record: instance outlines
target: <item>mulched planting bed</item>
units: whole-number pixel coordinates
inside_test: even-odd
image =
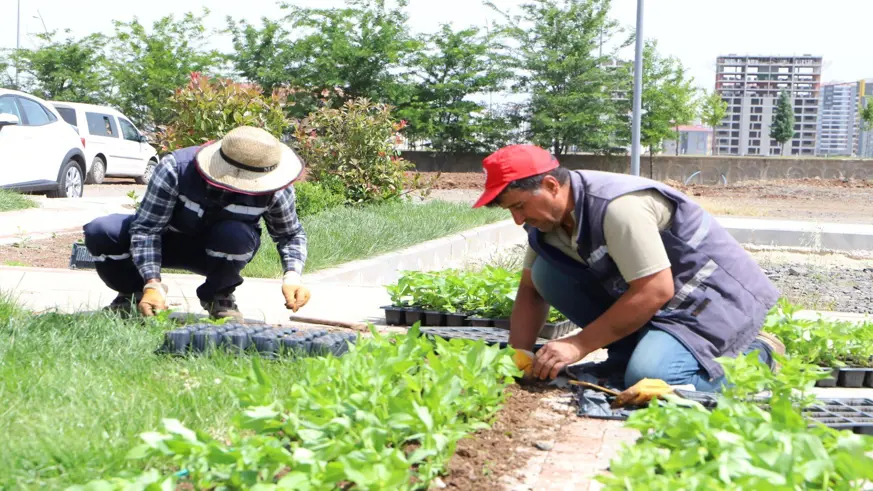
[[[570,418],[566,417],[556,421],[545,421],[531,416],[541,405],[541,400],[548,395],[563,391],[544,382],[510,386],[506,389],[509,395],[507,400],[492,426],[458,442],[456,451],[448,464],[445,475],[441,478],[449,489],[486,491],[504,489],[500,479],[524,466],[531,455],[518,451],[519,447],[534,447],[541,439],[553,437],[557,434],[556,427]]]

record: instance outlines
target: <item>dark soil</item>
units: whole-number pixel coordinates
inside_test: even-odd
[[[0,246],[0,265],[7,266],[23,266],[45,268],[69,268],[73,243],[82,239],[82,234],[62,234],[48,239],[34,240],[25,240],[17,244]]]
[[[449,489],[485,491],[502,489],[500,478],[524,466],[528,458],[527,454],[518,452],[517,448],[525,446],[533,448],[535,443],[546,438],[553,438],[557,433],[554,421],[543,421],[533,416],[545,395],[562,390],[542,383],[533,385],[512,385],[507,389],[508,398],[491,428],[479,432],[458,442],[456,451],[448,465],[446,475],[441,478]]]

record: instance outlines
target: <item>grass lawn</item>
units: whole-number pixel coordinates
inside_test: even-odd
[[[311,272],[355,260],[371,257],[509,218],[508,212],[501,209],[472,209],[469,205],[439,201],[432,201],[423,204],[391,203],[361,208],[335,208],[301,219],[309,241],[309,247],[306,271]],[[242,273],[249,277],[274,278],[282,277],[282,269],[274,243],[270,240],[265,229],[261,247],[254,259]]]
[[[177,418],[193,427],[206,429],[214,435],[221,436],[238,408],[232,389],[243,386],[230,375],[244,376],[251,366],[248,358],[216,355],[205,358],[178,359],[151,354],[161,344],[167,324],[156,322],[145,325],[102,314],[73,316],[56,314],[10,316],[13,306],[6,299],[0,302],[0,329],[4,341],[0,346],[0,439],[4,447],[0,455],[0,489],[61,489],[71,484],[87,482],[105,474],[115,474],[126,467],[125,454],[137,443],[140,432],[161,429],[161,418]],[[293,382],[298,365],[288,362],[276,361],[261,365],[273,377],[275,393],[286,393]]]
[[[29,197],[12,191],[0,189],[0,212],[5,212],[38,207],[38,203]]]

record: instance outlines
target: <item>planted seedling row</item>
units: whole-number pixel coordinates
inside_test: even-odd
[[[509,318],[487,318],[467,313],[462,313],[431,311],[409,307],[384,306],[381,308],[385,311],[386,325],[411,326],[418,322],[421,326],[438,327],[495,327],[501,329],[509,330],[510,322]],[[552,339],[564,336],[576,328],[575,324],[568,320],[557,322],[550,322],[545,324],[539,334],[541,338]]]
[[[834,367],[830,377],[816,382],[816,387],[835,387],[858,388],[864,387],[873,388],[873,369],[869,368]]]
[[[499,346],[501,349],[508,346],[509,338],[509,334],[507,330],[491,327],[421,327],[420,331],[423,335],[431,337],[439,337],[447,340],[454,339],[464,339],[476,341],[483,340],[486,344]],[[536,340],[534,348],[535,352],[545,344],[548,340],[541,337]]]
[[[207,354],[219,350],[236,354],[255,353],[268,358],[283,356],[324,356],[329,354],[340,356],[348,350],[348,343],[354,343],[358,337],[353,333],[332,333],[322,329],[304,330],[292,328],[277,328],[267,325],[252,326],[240,324],[231,324],[217,325],[204,323],[191,325],[166,332],[163,345],[156,351],[163,353],[182,356],[194,354]]]

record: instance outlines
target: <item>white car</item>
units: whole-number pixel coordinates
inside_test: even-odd
[[[62,118],[77,129],[84,145],[85,158],[89,165],[89,171],[86,177],[86,184],[101,184],[105,177],[132,177],[140,184],[147,184],[154,169],[158,162],[157,152],[148,142],[148,140],[125,115],[110,107],[79,103],[51,101]]]
[[[44,100],[27,93],[0,88],[0,166],[0,187],[26,193],[44,193],[51,197],[82,197],[84,181],[88,168],[83,145],[75,129],[63,120],[54,108]]]

